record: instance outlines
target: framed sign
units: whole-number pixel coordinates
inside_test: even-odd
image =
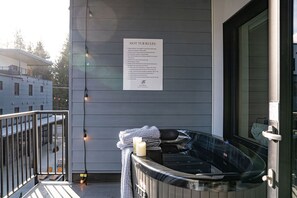
[[[123,48],[123,90],[163,90],[163,39],[124,39]]]

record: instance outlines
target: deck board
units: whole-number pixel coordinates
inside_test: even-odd
[[[61,181],[55,181],[53,182],[49,181],[45,181],[40,183],[33,188],[28,192],[22,195],[25,198],[41,197],[44,198],[53,198],[51,197],[60,198],[58,197],[65,198],[69,197],[78,198],[80,197],[85,198],[91,198],[95,197],[106,198],[116,198],[120,197],[120,182],[93,183],[88,183],[88,185],[82,184],[65,182]]]

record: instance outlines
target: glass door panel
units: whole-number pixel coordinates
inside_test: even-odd
[[[243,138],[256,142],[267,147],[267,139],[262,136],[262,131],[267,130],[268,122],[268,48],[268,28],[267,11],[265,11],[243,24],[239,29],[239,49],[238,88],[238,135]]]

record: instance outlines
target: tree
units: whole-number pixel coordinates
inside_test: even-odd
[[[24,43],[24,39],[23,38],[20,30],[19,30],[15,33],[14,37],[15,36],[14,44],[14,48],[24,50],[26,49],[26,47]]]
[[[68,109],[68,104],[69,98],[68,94],[69,80],[69,75],[68,70],[69,72],[69,42],[68,37],[64,43],[60,56],[52,68],[53,80],[53,93],[54,97],[53,106],[54,110],[61,109]]]
[[[33,54],[33,44],[30,42],[27,47],[27,52],[28,52],[32,54]]]
[[[51,66],[31,66],[33,75],[36,76],[41,76],[43,79],[50,80],[52,79],[51,68]],[[46,52],[43,46],[43,43],[40,41],[38,41],[35,48],[34,47],[33,54],[40,57],[44,59],[49,59],[50,57],[47,51]]]
[[[48,52],[46,51],[45,50],[42,42],[40,41],[38,41],[35,48],[33,52],[33,54],[45,59],[49,59],[50,57]]]

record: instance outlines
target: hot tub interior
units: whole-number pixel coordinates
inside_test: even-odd
[[[182,172],[196,175],[203,174],[203,176],[224,176],[220,179],[230,179],[230,177],[240,179],[244,181],[255,181],[261,178],[265,171],[265,162],[256,153],[242,145],[238,145],[236,147],[221,139],[214,137],[209,134],[185,130],[176,130],[178,133],[178,137],[173,140],[163,140],[161,145],[161,150],[149,152],[151,159],[171,169]],[[168,129],[166,130],[162,130],[162,133],[167,133],[173,130]]]

